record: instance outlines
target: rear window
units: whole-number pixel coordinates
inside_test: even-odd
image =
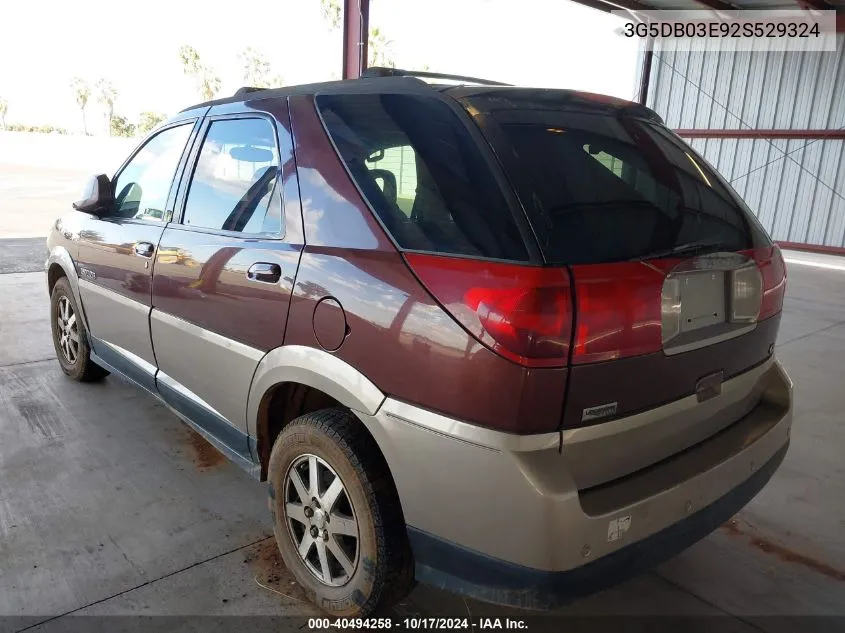
[[[352,177],[384,225],[402,249],[507,260],[526,261],[529,256],[512,211],[477,143],[457,114],[446,103],[434,97],[400,94],[318,95],[317,104],[329,134]]]
[[[586,264],[665,256],[693,251],[740,250],[768,243],[767,237],[735,192],[695,152],[659,123],[613,113],[549,108],[549,103],[520,106],[511,101],[501,110],[489,112],[500,106],[501,100],[485,103],[485,99],[472,99],[472,109],[483,114],[476,119],[495,148],[527,213],[547,263]]]

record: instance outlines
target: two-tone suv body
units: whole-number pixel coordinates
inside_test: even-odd
[[[56,352],[65,374],[89,381],[116,370],[150,392],[254,476],[267,481],[278,548],[293,574],[320,607],[338,615],[364,615],[401,597],[418,580],[494,602],[544,609],[647,569],[703,537],[747,503],[769,479],[786,454],[791,422],[791,383],[773,354],[786,281],[780,253],[730,186],[648,108],[606,97],[564,90],[536,90],[490,85],[432,85],[400,75],[240,93],[184,111],[147,137],[112,178],[98,176],[75,211],[57,221],[49,239],[48,281]]]

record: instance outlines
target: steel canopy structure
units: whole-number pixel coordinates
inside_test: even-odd
[[[780,9],[828,10],[837,10],[837,30],[845,33],[845,0],[733,0],[729,2],[724,0],[569,0],[576,3],[606,12],[621,10],[639,11],[654,10],[695,10],[708,9],[718,11]],[[370,0],[343,0],[343,71],[342,75],[343,79],[357,78],[367,66],[367,51],[369,27]],[[649,72],[644,68],[644,73],[647,81]]]
[[[837,50],[833,52],[804,51],[795,53],[738,51],[723,43],[704,53],[687,54],[661,41],[654,47],[641,46],[635,99],[657,111],[671,127],[731,181],[775,240],[789,247],[845,254],[845,0],[570,0],[601,11],[708,10],[716,13],[741,10],[836,10]],[[344,0],[343,78],[357,78],[366,68],[370,0]]]

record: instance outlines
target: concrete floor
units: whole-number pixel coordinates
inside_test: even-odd
[[[314,615],[275,554],[263,485],[253,482],[148,395],[113,376],[98,385],[80,385],[65,379],[53,357],[43,271],[43,237],[30,240],[0,240],[0,617],[0,631],[16,631],[45,622],[38,630],[60,630],[68,615]],[[638,615],[716,616],[732,630],[792,631],[809,623],[771,616],[843,616],[835,622],[845,626],[845,333],[845,260],[790,252],[788,292],[777,350],[795,382],[796,402],[792,444],[785,462],[765,490],[731,523],[655,571],[565,608],[554,615],[621,615],[629,626]],[[524,612],[485,605],[420,586],[393,614],[526,616]],[[17,226],[16,236],[39,232],[26,219],[5,217],[0,225]],[[560,624],[547,620],[531,624],[531,630],[558,630]],[[11,206],[0,187],[0,216]]]

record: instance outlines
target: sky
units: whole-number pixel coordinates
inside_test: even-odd
[[[244,10],[223,9],[238,3],[215,4],[193,0],[146,0],[140,4],[103,0],[57,1],[3,0],[3,18],[0,22],[0,97],[8,101],[7,123],[51,124],[79,132],[83,123],[69,83],[77,76],[92,84],[106,77],[119,92],[114,112],[135,122],[143,110],[170,115],[201,99],[195,82],[183,73],[177,50],[189,43],[223,80],[220,96],[231,94],[244,83],[239,54],[248,45],[262,53],[287,85],[340,78],[343,39],[339,30],[332,31],[321,13],[319,0],[277,0],[273,3],[243,3]],[[378,27],[390,42],[388,49],[396,66],[484,77],[522,85],[580,89],[632,99],[637,75],[637,44],[617,34],[621,19],[565,0],[371,0],[370,27]],[[96,102],[96,90],[86,109],[90,132],[104,131],[104,111]]]

